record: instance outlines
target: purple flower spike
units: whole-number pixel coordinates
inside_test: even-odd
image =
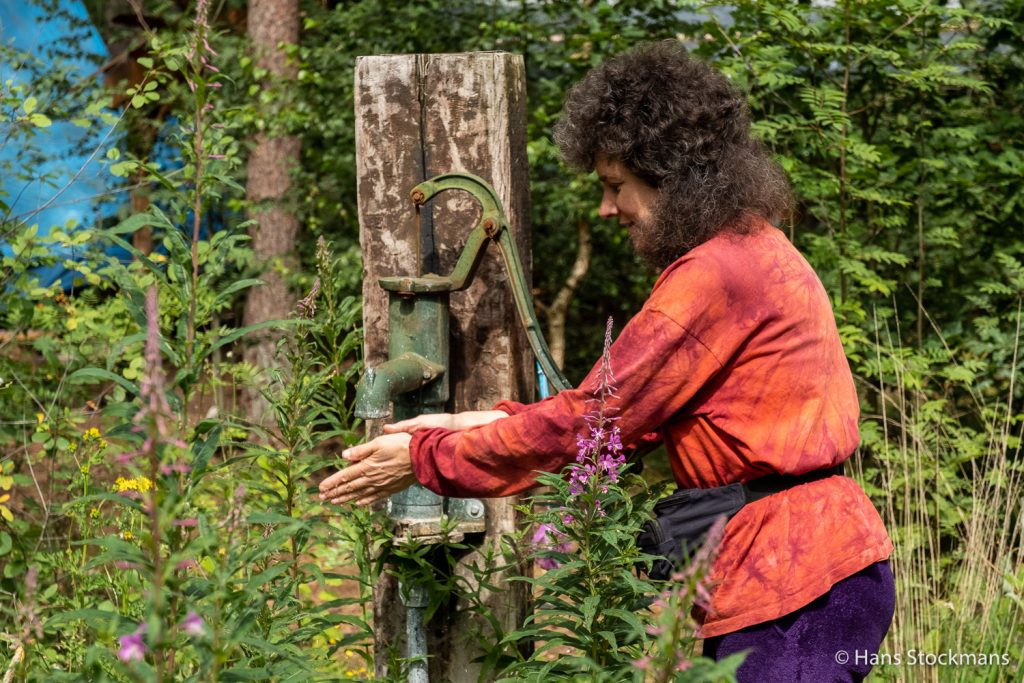
[[[546,550],[564,553],[570,551],[570,544],[566,542],[556,542],[566,535],[550,524],[542,524],[537,527],[531,540],[531,544],[535,553]],[[551,557],[539,556],[535,558],[537,566],[545,570],[550,570],[558,568],[562,565]]]
[[[615,397],[615,380],[611,365],[610,353],[612,322],[610,318],[606,327],[604,351],[601,366],[595,378],[596,382],[594,398],[587,400],[594,406],[585,417],[587,424],[585,432],[577,434],[577,462],[569,467],[569,493],[575,497],[587,492],[608,494],[608,484],[617,483],[620,473],[626,462],[619,428],[612,425],[619,419],[614,415],[615,407],[612,402]],[[600,510],[600,501],[595,501],[596,506]]]
[[[205,632],[205,624],[202,618],[194,611],[190,610],[180,625],[182,630],[187,634],[194,637],[202,636]]]
[[[117,656],[124,662],[140,661],[144,659],[147,649],[143,636],[145,632],[145,625],[140,625],[138,629],[132,633],[119,637],[120,648]]]

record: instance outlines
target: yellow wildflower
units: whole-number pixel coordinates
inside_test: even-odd
[[[37,420],[37,424],[42,424],[46,416],[42,413],[38,413],[36,414]]]
[[[121,538],[126,541],[131,540],[134,538],[133,534],[130,530],[126,530],[121,533]]]
[[[96,428],[89,428],[84,432],[83,436],[83,440],[98,439],[100,438],[100,431]]]
[[[89,514],[92,519],[96,519],[100,516],[100,512],[98,508],[93,506],[90,510]]]
[[[86,475],[90,474],[90,466],[87,464],[80,466],[80,470],[81,474]]]
[[[70,442],[68,446],[68,451],[73,453],[77,451],[77,444],[73,442]]]
[[[140,493],[144,493],[155,488],[153,483],[149,478],[142,476],[130,479],[126,479],[122,477],[118,477],[114,482],[113,491],[121,493],[131,491],[135,491]]]

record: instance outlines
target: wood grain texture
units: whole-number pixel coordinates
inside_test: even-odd
[[[462,171],[479,175],[493,184],[508,215],[529,278],[530,264],[528,169],[526,155],[525,72],[521,56],[502,53],[361,57],[356,68],[356,133],[360,238],[364,261],[363,288],[366,362],[369,367],[387,359],[387,297],[376,281],[384,275],[418,275],[427,272],[450,273],[479,214],[474,201],[459,192],[445,192],[428,205],[419,219],[407,195],[419,181],[445,172]],[[486,409],[502,398],[531,400],[533,388],[533,363],[497,251],[491,246],[470,289],[452,295],[451,363],[452,411]],[[478,675],[471,635],[487,632],[484,623],[473,623],[454,605],[438,613],[431,624],[431,680],[475,681]],[[375,591],[378,654],[400,637],[402,610],[393,582],[381,581]],[[487,602],[508,629],[521,622],[529,601],[526,586],[514,582],[508,591],[486,596]],[[485,545],[516,529],[515,499],[486,500],[488,527]],[[468,577],[467,564],[482,561],[476,550],[463,559],[458,573]],[[378,656],[377,676],[386,676],[386,663]]]

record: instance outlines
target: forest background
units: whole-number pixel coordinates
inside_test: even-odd
[[[93,225],[42,225],[0,196],[3,300],[0,313],[0,630],[10,649],[0,653],[0,670],[32,680],[164,679],[230,680],[283,678],[299,669],[310,678],[349,679],[370,676],[368,591],[381,538],[368,514],[323,509],[309,493],[318,473],[335,464],[339,445],[360,439],[360,424],[348,412],[359,365],[360,259],[356,211],[353,75],[357,55],[500,50],[524,54],[526,64],[535,300],[553,348],[571,380],[580,380],[600,354],[606,318],[622,325],[644,300],[654,276],[632,257],[620,227],[597,218],[598,184],[563,167],[549,135],[567,89],[592,66],[644,39],[680,39],[748,92],[757,131],[792,178],[799,211],[782,227],[815,267],[830,294],[862,401],[861,443],[853,468],[894,536],[899,603],[885,651],[1005,653],[1014,665],[959,667],[951,675],[962,680],[1012,680],[1023,662],[1024,531],[1019,358],[1024,290],[1024,233],[1021,229],[1024,2],[825,1],[813,2],[414,2],[213,1],[199,4],[86,0],[87,13],[112,55],[89,78],[71,77],[61,63],[78,49],[74,32],[43,57],[0,46],[3,75],[4,176],[49,186],[57,202],[62,183],[41,176],[53,122],[70,121],[82,128],[109,177],[109,193],[94,200],[115,207],[115,215]],[[512,634],[489,634],[489,673],[509,676],[524,662]],[[950,669],[905,663],[878,667],[881,680],[950,680]],[[643,623],[600,656],[626,658],[658,645]],[[58,265],[72,274],[56,282],[41,282],[38,269]],[[55,0],[33,0],[48,12],[62,11]]]

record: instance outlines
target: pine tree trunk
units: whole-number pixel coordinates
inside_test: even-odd
[[[299,223],[293,209],[284,202],[292,186],[291,174],[299,162],[301,144],[298,137],[275,134],[271,131],[258,134],[247,165],[247,198],[250,203],[250,216],[255,222],[250,229],[256,262],[263,270],[261,277],[265,284],[250,290],[243,317],[244,325],[290,317],[294,298],[289,292],[281,271],[294,267],[293,254]],[[248,29],[259,66],[269,73],[265,86],[294,77],[295,67],[289,64],[281,44],[296,44],[299,37],[299,8],[297,0],[250,0]],[[275,337],[270,333],[254,335],[244,355],[245,360],[260,368],[275,366],[274,349]],[[249,417],[256,421],[264,421],[269,408],[260,395],[258,385],[246,388],[247,395],[242,398]],[[276,116],[274,111],[266,111],[264,117],[273,120]]]

